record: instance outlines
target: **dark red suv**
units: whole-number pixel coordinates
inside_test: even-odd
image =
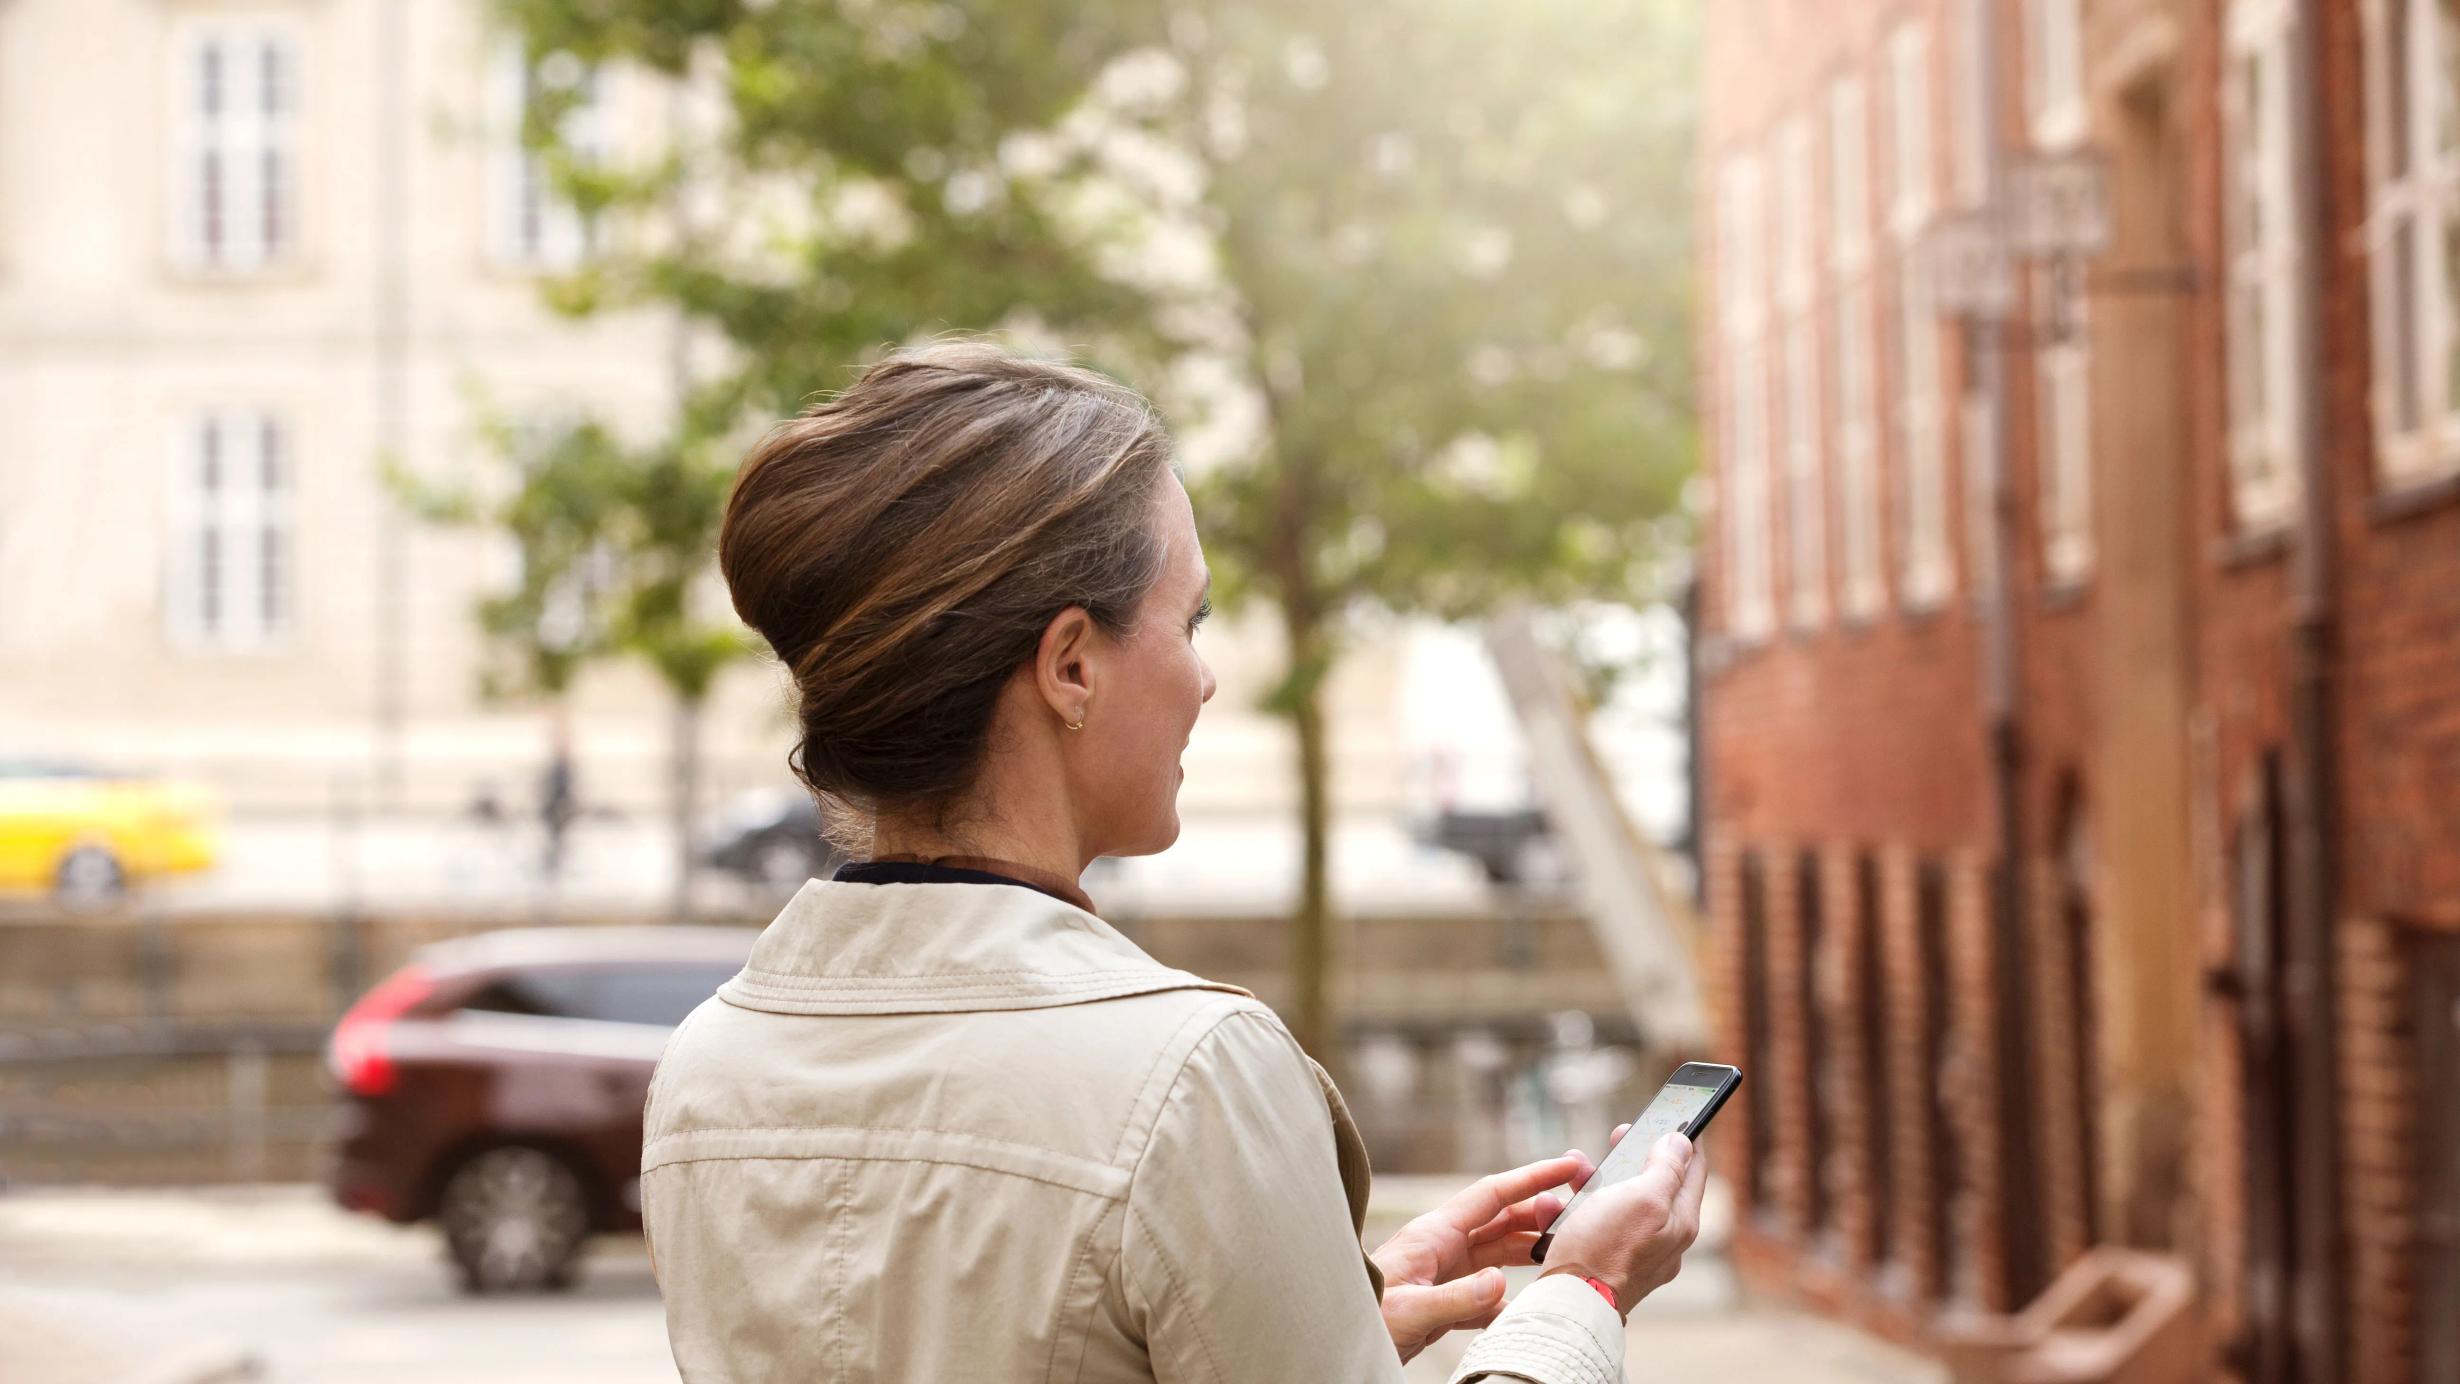
[[[645,1095],[652,1069],[673,1026],[742,966],[758,930],[676,927],[507,930],[432,945],[363,996],[337,1025],[328,1047],[331,1071],[344,1092],[326,1181],[340,1205],[402,1223],[435,1220],[465,1286],[474,1292],[528,1291],[565,1286],[591,1232],[639,1230],[638,1183]]]

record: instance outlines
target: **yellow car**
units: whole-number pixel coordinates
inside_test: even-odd
[[[193,786],[114,774],[97,768],[52,761],[0,760],[0,888],[45,891],[66,907],[97,907],[118,899],[132,881],[208,869],[216,858],[215,805],[206,791]]]

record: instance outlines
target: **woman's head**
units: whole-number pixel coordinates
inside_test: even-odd
[[[1171,470],[1168,434],[1143,399],[1098,375],[976,343],[901,352],[870,368],[852,388],[777,429],[747,459],[724,517],[719,560],[739,615],[770,642],[793,679],[800,736],[794,767],[821,800],[882,818],[965,828],[995,790],[1022,778],[1041,788],[1040,809],[1061,808],[1085,856],[1158,851],[1176,837],[1177,756],[1213,681],[1190,643],[1207,579],[1185,494]]]

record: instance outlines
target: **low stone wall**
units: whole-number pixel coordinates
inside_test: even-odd
[[[26,1185],[72,1182],[127,1184],[292,1180],[313,1176],[318,1142],[335,1104],[321,1055],[329,1025],[361,993],[431,942],[535,921],[478,915],[329,916],[124,914],[83,917],[20,917],[0,922],[0,1177]],[[1525,915],[1377,916],[1350,920],[1341,930],[1335,996],[1352,1038],[1348,1093],[1379,1167],[1401,1171],[1501,1166],[1519,1153],[1504,1133],[1508,1110],[1525,1108],[1531,1075],[1553,1050],[1560,1016],[1602,1045],[1630,1044],[1634,1032],[1584,920],[1564,912]],[[1273,1005],[1287,1000],[1286,924],[1278,917],[1176,917],[1127,920],[1122,930],[1164,962],[1248,988]],[[566,927],[638,924],[648,917],[598,916],[560,920]],[[1606,1098],[1620,1105],[1646,1098],[1637,1072],[1631,1089]]]

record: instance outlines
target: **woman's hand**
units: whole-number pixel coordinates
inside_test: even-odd
[[[1625,1317],[1642,1298],[1677,1275],[1683,1255],[1697,1237],[1706,1178],[1706,1159],[1682,1134],[1669,1132],[1650,1151],[1649,1162],[1637,1174],[1602,1189],[1556,1232],[1548,1251],[1546,1272],[1599,1278],[1613,1288],[1618,1305]]]
[[[1407,1223],[1372,1255],[1387,1281],[1381,1311],[1403,1362],[1451,1329],[1489,1325],[1504,1303],[1503,1265],[1527,1265],[1538,1234],[1554,1220],[1564,1204],[1551,1190],[1566,1185],[1577,1191],[1595,1168],[1587,1156],[1576,1151],[1483,1178],[1436,1209]]]

